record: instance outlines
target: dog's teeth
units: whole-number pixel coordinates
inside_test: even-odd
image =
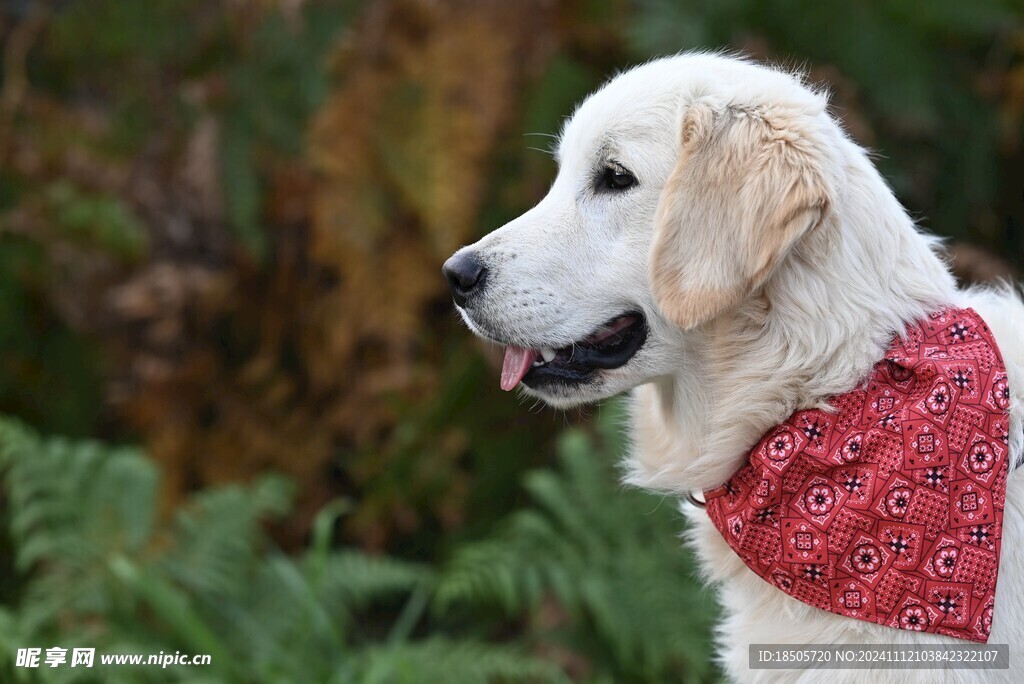
[[[550,348],[541,348],[541,354],[545,363],[550,362],[556,357],[556,351]]]
[[[534,367],[538,367],[544,365],[544,362],[540,360],[537,360],[533,362],[532,366]]]

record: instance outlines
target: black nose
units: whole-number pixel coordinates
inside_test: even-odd
[[[486,268],[473,252],[459,252],[447,260],[443,267],[443,273],[449,284],[455,302],[460,306],[464,306],[471,295],[480,289],[486,274]]]

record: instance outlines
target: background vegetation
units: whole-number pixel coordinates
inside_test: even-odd
[[[950,237],[957,272],[968,281],[1015,275],[1024,265],[1024,12],[1019,0],[933,1],[664,0],[7,0],[0,10],[0,432],[0,681],[419,682],[655,682],[715,680],[706,642],[714,609],[676,537],[682,527],[674,504],[617,486],[613,465],[620,453],[614,404],[585,416],[533,411],[497,389],[496,352],[472,340],[453,315],[438,268],[451,252],[527,209],[543,195],[555,171],[544,150],[575,102],[623,66],[684,49],[728,48],[806,71],[832,88],[835,114],[867,146],[905,204],[930,229]],[[15,669],[16,648],[80,645],[108,653],[212,653],[210,668]]]

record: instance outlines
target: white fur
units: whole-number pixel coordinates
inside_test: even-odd
[[[937,241],[916,228],[867,157],[827,112],[827,96],[808,89],[797,76],[721,55],[690,54],[658,60],[619,75],[582,104],[565,127],[558,151],[559,173],[548,195],[532,210],[471,246],[489,267],[487,289],[460,312],[478,334],[523,347],[562,347],[582,338],[611,317],[628,310],[643,310],[650,328],[647,343],[625,367],[598,372],[592,384],[526,392],[559,407],[593,401],[634,388],[631,401],[633,448],[627,463],[630,483],[678,495],[719,486],[739,468],[748,450],[766,430],[798,410],[825,405],[827,397],[854,389],[879,359],[895,332],[941,305],[973,306],[989,324],[1005,357],[1011,386],[1011,463],[1024,461],[1024,305],[1011,288],[959,291],[936,251]],[[744,207],[721,207],[714,226],[719,188],[699,185],[747,178],[744,163],[724,154],[713,173],[689,178],[687,203],[709,202],[695,213],[689,204],[681,208],[682,216],[700,216],[701,225],[675,225],[674,253],[664,256],[672,180],[687,171],[686,136],[712,136],[694,117],[702,110],[775,136],[769,154],[782,149],[804,155],[796,171],[822,201],[790,227],[797,239],[775,245],[757,279],[744,280],[736,264],[704,263],[686,251],[707,249],[709,255],[736,252],[736,259],[756,259],[755,249],[729,243],[727,209],[744,216]],[[950,639],[882,627],[812,608],[790,598],[750,571],[726,544],[702,510],[684,504],[691,523],[688,536],[701,559],[707,578],[718,586],[725,617],[717,629],[718,658],[728,675],[736,681],[820,681],[825,673],[747,669],[749,643],[943,643]],[[990,642],[1011,644],[1011,671],[962,670],[943,673],[946,681],[1024,681],[1024,663],[1015,651],[1024,633],[1024,467],[1009,476],[995,617]],[[655,297],[651,263],[656,257],[676,269],[654,285],[661,290],[678,283],[677,299],[700,308],[698,282],[725,289],[746,281],[750,288],[695,317],[677,314],[663,292]],[[620,193],[593,193],[593,176],[611,160],[635,174],[638,186]],[[880,670],[869,675],[877,681],[936,681],[936,671]],[[749,194],[750,179],[728,194],[738,202],[772,202],[775,198]],[[828,681],[863,681],[867,673],[860,670],[828,671]],[[714,154],[706,146],[688,154]]]

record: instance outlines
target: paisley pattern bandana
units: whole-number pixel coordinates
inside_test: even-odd
[[[725,485],[705,492],[707,514],[730,546],[753,571],[789,595],[809,605],[841,615],[902,629],[929,632],[985,643],[990,632],[1001,545],[1001,529],[1008,471],[1009,393],[1006,368],[989,328],[973,309],[949,309],[935,313],[897,337],[861,387],[829,401],[836,411],[804,410],[768,432],[751,451],[747,462]]]

